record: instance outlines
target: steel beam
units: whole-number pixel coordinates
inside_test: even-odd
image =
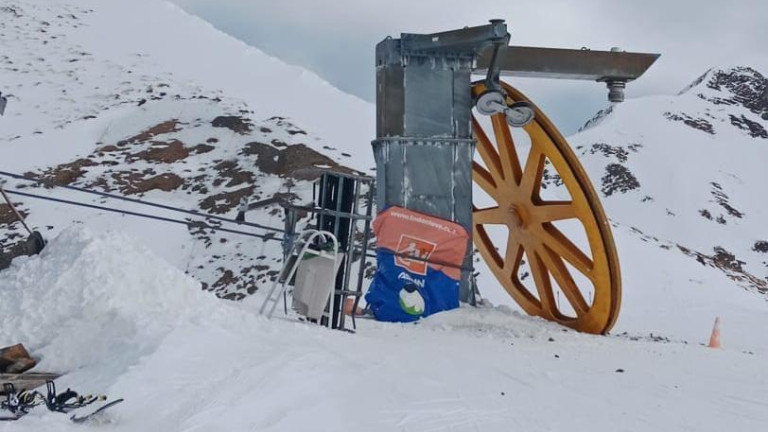
[[[635,53],[619,51],[602,51],[583,49],[579,50],[567,49],[515,46],[501,47],[497,63],[503,76],[566,79],[601,81],[631,81],[641,76],[656,60],[661,54],[647,53]],[[480,74],[486,74],[491,60],[492,49],[486,48],[477,59],[476,67],[473,73]]]
[[[487,45],[495,41],[505,41],[508,37],[507,27],[503,20],[491,20],[490,24],[430,34],[415,34],[405,33],[401,34],[401,44],[403,52],[409,54],[420,53],[443,54],[457,53],[461,54],[474,53],[481,50],[483,46]]]

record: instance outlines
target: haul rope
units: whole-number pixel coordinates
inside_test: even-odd
[[[133,203],[192,215],[220,221],[258,228],[278,233],[284,233],[285,230],[256,223],[248,222],[207,214],[192,210],[188,210],[161,204],[149,202],[123,196],[69,185],[61,185],[51,184],[43,179],[39,179],[31,178],[16,174],[0,171],[0,176],[4,176],[15,179],[33,183],[47,187],[61,188],[99,196]]]
[[[43,196],[15,190],[7,190],[7,194],[17,195],[31,198],[51,201],[60,203],[88,208],[127,215],[152,219],[160,221],[185,225],[189,227],[193,222],[186,220],[180,220],[133,211],[116,209],[108,207],[56,198]],[[204,223],[206,229],[260,238],[264,240],[283,240],[277,237],[273,234],[259,234],[219,227],[212,226]],[[207,217],[206,215],[198,213],[194,214],[199,217]]]

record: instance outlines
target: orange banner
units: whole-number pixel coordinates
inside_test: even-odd
[[[465,229],[459,224],[399,207],[393,206],[380,213],[372,224],[377,237],[377,246],[395,252],[395,264],[415,274],[427,275],[427,266],[433,269],[441,271],[451,278],[458,280],[460,276],[460,269],[452,266],[461,266],[468,246],[469,235]],[[432,263],[428,263],[422,260],[444,263],[451,266]],[[397,256],[401,254],[419,259]]]

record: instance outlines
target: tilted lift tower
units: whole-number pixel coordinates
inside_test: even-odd
[[[377,166],[377,203],[379,209],[394,205],[454,221],[472,231],[474,244],[504,288],[527,312],[585,332],[606,333],[618,317],[621,295],[619,265],[609,226],[598,197],[577,159],[553,124],[520,92],[500,81],[500,76],[538,77],[602,81],[608,86],[610,102],[622,102],[626,83],[640,77],[660,55],[624,52],[615,48],[610,51],[577,50],[508,46],[510,36],[503,20],[493,20],[487,25],[431,34],[402,34],[399,39],[387,38],[376,46],[377,100],[377,139],[372,143]],[[538,195],[546,159],[551,164],[569,191],[571,201],[547,202]],[[582,251],[552,225],[554,221],[576,218],[585,228],[590,251]],[[530,137],[531,147],[527,160],[518,160],[509,127],[522,127]],[[509,227],[506,250],[498,250],[485,226],[495,224]],[[464,261],[461,283],[461,299],[468,300],[471,289],[471,246]],[[474,208],[472,196],[473,181],[498,203],[490,208]],[[517,273],[525,255],[536,285],[535,293],[525,288]],[[592,286],[593,298],[588,300],[570,273],[569,267],[583,274]],[[566,314],[558,308],[552,285],[554,280],[575,313]],[[491,116],[492,132],[487,134],[473,115]],[[483,75],[485,79],[472,83],[472,75]],[[477,149],[479,163],[472,160]]]

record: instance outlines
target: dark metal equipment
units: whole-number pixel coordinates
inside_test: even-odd
[[[304,169],[302,173],[315,175],[319,178],[315,182],[313,190],[314,206],[298,206],[285,202],[281,203],[286,213],[286,220],[284,240],[284,250],[290,250],[297,235],[296,227],[301,215],[313,215],[315,227],[319,230],[332,233],[339,241],[339,252],[343,254],[343,260],[335,282],[333,309],[330,314],[332,322],[330,327],[342,330],[347,330],[346,317],[344,309],[348,299],[353,298],[353,306],[350,310],[356,310],[362,295],[371,229],[374,195],[374,178],[362,175],[325,169]],[[358,262],[357,272],[353,275],[353,265]],[[356,328],[355,318],[352,314],[352,326]]]
[[[373,195],[374,191],[373,178],[361,175],[329,171],[325,171],[317,183],[317,202],[320,209],[317,213],[317,229],[333,232],[339,241],[340,249],[345,251],[344,258],[336,281],[332,328],[346,329],[346,315],[343,307],[349,297],[355,298],[352,310],[356,309],[362,294],[367,250],[370,239],[370,226],[372,219]],[[353,262],[360,260],[357,275],[352,274]],[[360,203],[365,203],[365,211],[361,213]],[[362,232],[358,224],[361,220],[364,225]],[[353,327],[357,326],[352,315]]]

